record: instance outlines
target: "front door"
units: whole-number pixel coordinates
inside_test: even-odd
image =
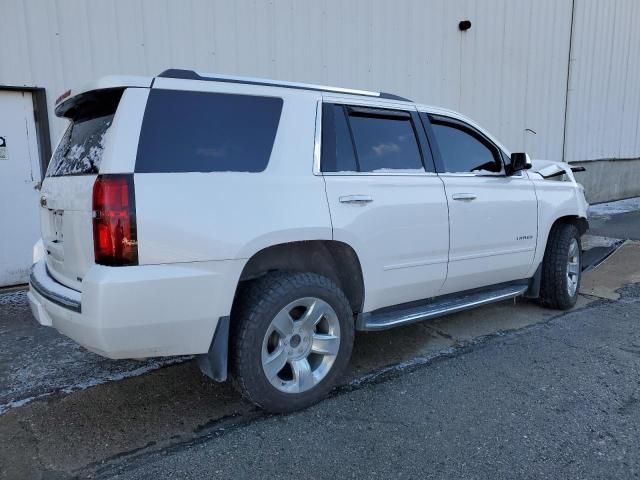
[[[2,234],[0,240],[0,286],[5,286],[26,283],[32,259],[32,247],[39,237],[39,217],[38,208],[39,194],[35,187],[41,179],[40,167],[31,93],[25,92],[0,90],[0,230]]]
[[[506,176],[503,159],[506,155],[477,129],[460,121],[443,117],[431,117],[431,127],[439,152],[438,172],[444,183],[449,207],[450,235],[449,265],[447,279],[441,293],[446,294],[525,278],[531,266],[535,252],[537,235],[537,199],[533,185],[526,174],[522,172],[512,176]]]

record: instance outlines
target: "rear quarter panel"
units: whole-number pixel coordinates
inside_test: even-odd
[[[265,170],[259,173],[232,172],[192,173],[135,173],[136,202],[139,254],[140,264],[153,264],[250,258],[256,252],[271,245],[293,241],[332,238],[331,224],[322,177],[313,176],[313,157],[316,109],[319,94],[286,89],[157,78],[153,88],[182,89],[275,96],[283,97],[283,108],[269,163]]]

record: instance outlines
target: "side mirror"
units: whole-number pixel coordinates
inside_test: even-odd
[[[526,170],[531,168],[532,164],[531,160],[528,154],[524,153],[512,153],[510,159],[509,171],[509,175],[513,175],[515,173],[519,171]]]

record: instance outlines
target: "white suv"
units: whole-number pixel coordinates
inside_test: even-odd
[[[567,164],[530,161],[525,154],[511,154],[480,126],[452,111],[421,105],[390,94],[256,79],[207,75],[185,70],[167,70],[155,78],[106,77],[82,89],[64,94],[57,102],[56,114],[71,120],[53,156],[41,188],[42,240],[35,246],[29,296],[34,315],[42,325],[52,326],[92,351],[113,359],[196,354],[203,372],[217,381],[226,380],[228,371],[244,396],[269,411],[290,411],[314,403],[330,390],[349,363],[355,330],[381,330],[521,295],[537,298],[551,308],[570,308],[576,301],[581,272],[580,236],[587,229],[585,197]]]

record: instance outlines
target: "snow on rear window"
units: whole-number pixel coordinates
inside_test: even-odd
[[[97,174],[104,149],[104,141],[105,135],[113,120],[114,114],[80,120],[71,123],[65,132],[50,162],[46,176],[51,177],[88,174]]]

